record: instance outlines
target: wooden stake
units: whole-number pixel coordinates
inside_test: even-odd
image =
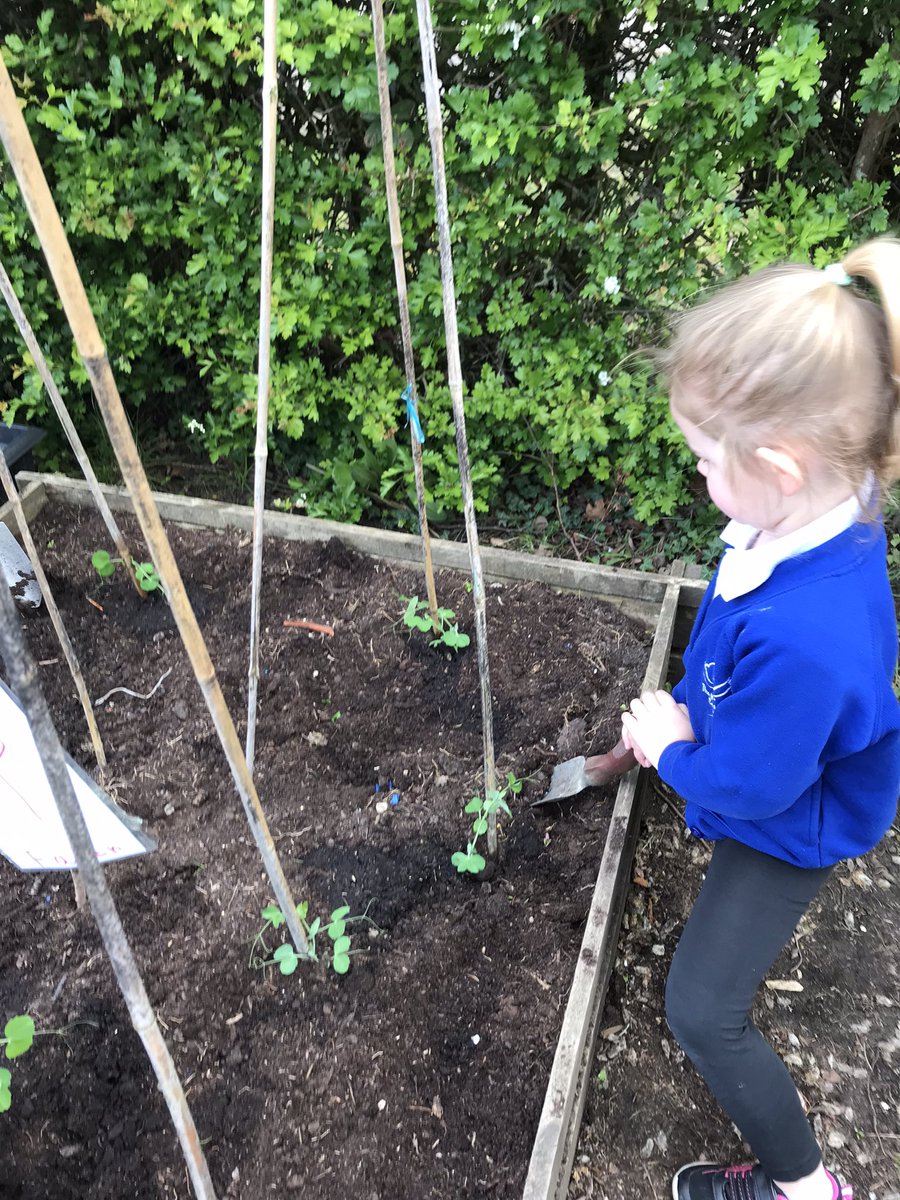
[[[64,625],[41,563],[36,545],[30,531],[18,493],[4,455],[0,452],[0,482],[12,507],[25,548],[32,567],[46,607],[74,682],[83,709],[96,759],[101,770],[105,770],[107,761],[91,701],[75,651]]]
[[[228,762],[254,838],[298,954],[308,956],[309,948],[234,726],[143,469],[106,352],[70,248],[5,65],[0,56],[0,134],[39,239],[94,392],[136,514]]]
[[[246,751],[248,769],[252,777],[254,767],[259,671],[260,602],[265,490],[267,459],[272,303],[276,141],[277,137],[277,0],[264,0],[264,39],[262,165],[261,262],[258,370],[254,490],[250,646]]]
[[[435,189],[448,369],[448,383],[452,401],[473,591],[478,668],[481,688],[485,789],[486,794],[496,789],[491,697],[487,641],[485,594],[474,505],[463,401],[462,376],[457,319],[439,92],[432,22],[429,0],[416,0],[423,68],[423,75]],[[490,815],[486,846],[491,857],[496,858],[498,849],[495,812]]]
[[[123,565],[135,589],[142,600],[146,600],[148,593],[141,588],[136,578],[132,563],[133,559],[103,494],[89,459],[34,334],[26,318],[4,266],[0,261],[0,291],[33,359],[75,456],[106,527],[116,546]]]
[[[397,185],[388,77],[382,0],[372,0],[372,10],[388,215],[401,326],[405,373],[412,411],[418,415],[415,379],[415,369]],[[411,445],[418,505],[418,515],[423,551],[425,579],[429,610],[435,635],[439,635],[441,627],[437,612],[437,600],[426,506],[421,445],[414,420],[410,422]]]
[[[78,872],[134,1026],[145,1047],[170,1112],[198,1200],[215,1200],[215,1193],[199,1137],[169,1050],[161,1033],[133,955],[93,846],[65,764],[62,748],[38,682],[36,666],[22,634],[15,605],[7,588],[0,587],[0,649],[14,690],[26,713],[65,831],[74,852]]]

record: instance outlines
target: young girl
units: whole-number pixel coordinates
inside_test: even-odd
[[[622,717],[626,743],[685,799],[690,832],[715,843],[710,866],[674,956],[667,984],[667,1015],[672,1032],[760,1160],[752,1166],[687,1165],[672,1181],[675,1200],[833,1200],[853,1194],[827,1171],[790,1074],[748,1017],[759,984],[838,861],[871,850],[894,820],[900,788],[900,708],[892,690],[897,653],[895,611],[886,571],[886,542],[878,508],[886,489],[900,474],[900,241],[868,242],[825,271],[798,264],[768,268],[725,288],[679,320],[662,365],[668,378],[672,415],[696,456],[712,500],[730,520],[721,537],[728,547],[701,606],[684,660],[685,675],[672,692],[644,693]]]

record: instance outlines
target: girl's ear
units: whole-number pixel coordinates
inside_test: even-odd
[[[800,459],[794,454],[787,450],[768,447],[759,447],[754,452],[756,457],[767,464],[773,471],[778,484],[784,496],[794,496],[805,484],[805,473]]]

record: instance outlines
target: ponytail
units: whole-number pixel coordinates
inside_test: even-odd
[[[885,410],[879,429],[873,431],[877,439],[871,450],[873,463],[881,484],[887,488],[900,477],[900,241],[884,238],[870,241],[851,251],[839,264],[850,276],[864,279],[875,289],[880,300],[879,319],[887,339],[884,348],[885,363]]]

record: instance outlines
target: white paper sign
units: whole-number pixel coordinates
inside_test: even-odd
[[[22,870],[60,870],[76,868],[76,861],[57,809],[56,804],[27,719],[14,696],[0,682],[0,853]],[[138,830],[140,821],[125,814],[67,754],[67,768],[98,859],[107,862],[145,853],[156,848],[156,843]]]

